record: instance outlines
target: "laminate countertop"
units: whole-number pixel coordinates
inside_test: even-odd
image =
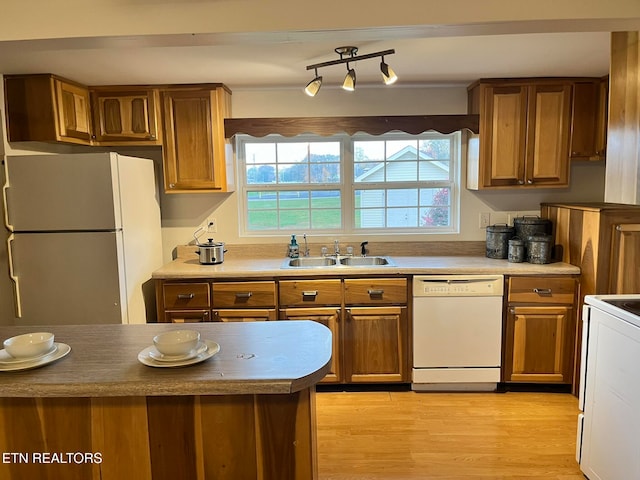
[[[152,273],[152,277],[156,279],[209,278],[260,278],[314,276],[312,277],[328,276],[397,275],[457,274],[546,275],[580,275],[580,267],[561,262],[557,262],[546,264],[514,263],[499,259],[492,259],[482,256],[423,256],[417,257],[391,256],[394,265],[378,266],[341,266],[290,268],[283,268],[284,258],[247,258],[243,259],[229,258],[219,265],[200,265],[197,255],[176,258]]]
[[[74,325],[39,327],[0,327],[1,340],[18,334],[39,331],[49,331],[55,334],[55,341],[69,345],[72,351],[66,356],[52,363],[33,370],[17,371],[0,371],[0,397],[92,397],[210,395],[293,393],[312,386],[322,379],[329,370],[332,350],[331,333],[325,326],[313,321],[289,321],[279,322],[215,323],[182,325],[164,324],[124,325]],[[220,352],[200,364],[172,368],[159,368],[143,365],[137,358],[139,352],[152,345],[152,337],[161,332],[187,328],[199,331],[202,339],[214,341],[220,345]]]

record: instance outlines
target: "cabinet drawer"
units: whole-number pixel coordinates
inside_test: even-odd
[[[227,282],[213,283],[212,287],[213,297],[213,306],[216,308],[241,308],[264,307],[275,307],[276,297],[275,281],[257,281],[255,282]]]
[[[511,277],[509,280],[508,297],[508,302],[537,303],[545,303],[574,304],[576,285],[576,280],[571,277],[562,278],[562,277]]]
[[[169,283],[163,285],[163,291],[164,305],[165,309],[206,308],[210,307],[209,283]]]
[[[384,279],[374,278],[372,279],[345,279],[345,304],[349,305],[356,304],[407,304],[407,280],[403,278],[401,279]]]
[[[326,280],[288,280],[280,282],[280,304],[284,306],[337,305],[341,304],[342,285],[340,279],[328,279]]]
[[[210,321],[210,310],[187,310],[183,311],[165,311],[165,323],[185,323],[206,322]]]

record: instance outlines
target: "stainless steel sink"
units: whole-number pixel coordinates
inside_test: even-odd
[[[282,264],[281,268],[289,269],[290,268],[319,268],[326,267],[330,268],[353,267],[395,266],[395,263],[389,257],[383,256],[359,257],[303,257],[292,259],[285,259]]]
[[[326,257],[302,257],[294,259],[287,259],[284,263],[285,268],[290,267],[304,268],[317,267],[322,267],[333,266],[337,264],[336,258]]]
[[[372,256],[368,257],[349,257],[341,258],[340,261],[341,264],[347,266],[386,266],[386,265],[390,266],[395,265],[389,257],[379,256]]]

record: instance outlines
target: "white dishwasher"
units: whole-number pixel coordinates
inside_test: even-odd
[[[500,379],[504,277],[500,275],[428,275],[413,277],[413,354],[412,389],[418,391],[449,390],[488,391],[495,390]]]

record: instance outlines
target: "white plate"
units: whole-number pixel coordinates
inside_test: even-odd
[[[62,343],[54,343],[56,350],[48,355],[32,360],[19,362],[20,363],[6,364],[0,364],[0,372],[5,371],[16,371],[32,369],[46,365],[66,356],[71,351],[71,347],[69,345]]]
[[[201,341],[197,344],[196,348],[187,354],[183,355],[166,355],[159,352],[155,346],[150,349],[148,353],[148,356],[157,361],[162,362],[177,362],[192,359],[206,351],[208,348],[207,344]]]
[[[154,346],[147,347],[138,354],[138,360],[145,365],[152,367],[178,367],[190,365],[202,362],[208,359],[220,351],[220,346],[215,342],[208,340],[203,340],[207,347],[207,350],[194,357],[189,359],[174,362],[158,361],[152,358],[149,353],[152,349],[156,350]]]
[[[31,362],[42,358],[52,354],[57,351],[57,344],[54,343],[49,351],[33,357],[23,358],[17,358],[12,356],[4,349],[0,350],[0,365],[13,365],[22,363],[27,362]]]

